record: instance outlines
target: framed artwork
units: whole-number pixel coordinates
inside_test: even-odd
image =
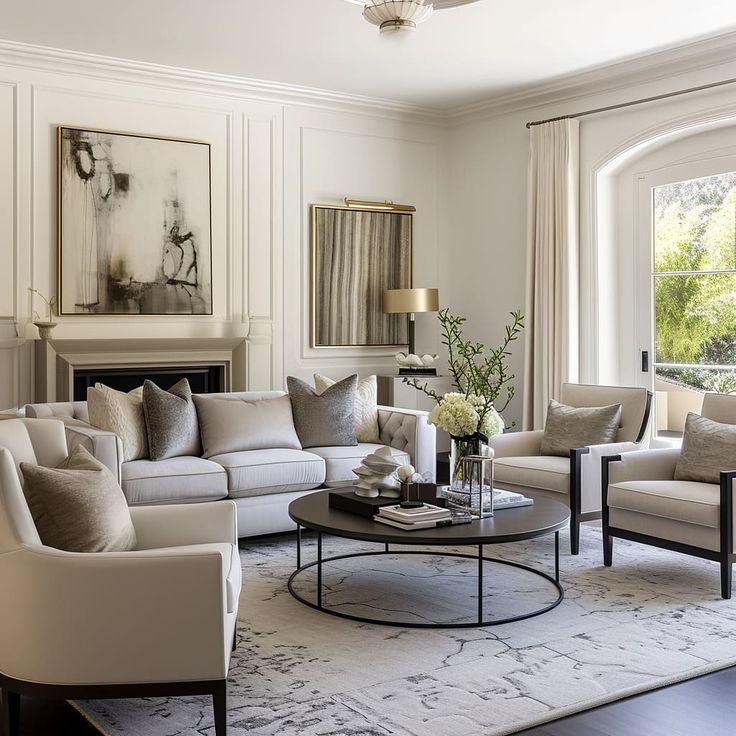
[[[58,314],[143,315],[212,315],[212,276],[210,147],[208,143],[59,126],[58,131]]]
[[[399,347],[408,345],[408,316],[401,314],[386,314],[382,311],[383,293],[386,289],[412,288],[412,213],[374,209],[314,204],[311,209],[312,223],[311,253],[312,265],[311,311],[312,321],[312,347]]]

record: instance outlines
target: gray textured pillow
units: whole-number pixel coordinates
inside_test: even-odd
[[[147,433],[149,456],[152,461],[179,456],[199,456],[201,447],[197,414],[188,380],[184,377],[167,391],[160,388],[150,380],[144,380],[142,400]]]
[[[135,531],[124,494],[110,470],[79,444],[56,469],[25,463],[20,465],[24,480],[23,491],[40,537],[44,545],[71,552],[105,552],[134,550],[137,542]]]
[[[288,396],[250,401],[234,397],[196,395],[194,399],[198,415],[204,457],[209,458],[217,455],[234,452],[264,449],[302,449],[294,425],[291,404]]]
[[[607,444],[615,441],[620,424],[622,408],[620,404],[600,407],[584,407],[576,408],[550,400],[541,447],[541,455],[569,456],[570,450],[593,445]]]
[[[736,470],[736,425],[720,423],[691,412],[687,415],[681,452],[675,470],[675,479],[717,484],[720,483],[720,472]]]
[[[296,431],[304,448],[326,446],[354,446],[358,444],[356,439],[354,411],[358,379],[358,375],[352,375],[329,387],[320,394],[307,383],[295,377],[287,376],[287,383],[292,406]]]

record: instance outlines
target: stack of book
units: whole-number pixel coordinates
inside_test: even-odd
[[[452,510],[429,504],[425,504],[415,508],[403,508],[399,505],[383,506],[374,517],[375,521],[408,531],[453,525],[472,521],[470,514],[458,513]]]
[[[533,505],[533,499],[522,495],[522,494],[510,491],[497,489],[493,489],[493,507],[494,511],[499,510]]]

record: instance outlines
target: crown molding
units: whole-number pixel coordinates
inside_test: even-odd
[[[236,99],[311,107],[440,125],[458,125],[515,112],[565,103],[588,96],[607,93],[710,68],[736,61],[736,30],[714,36],[700,38],[688,43],[552,79],[544,83],[529,85],[470,104],[454,107],[435,107],[416,105],[393,99],[366,96],[298,85],[183,68],[30,44],[0,39],[0,64],[48,72],[62,72],[112,81],[132,83],[144,82],[161,89],[230,96]]]
[[[94,77],[110,81],[146,83],[163,89],[224,95],[242,99],[280,104],[293,104],[345,112],[369,113],[377,116],[406,119],[411,118],[436,124],[446,118],[446,113],[440,109],[416,105],[393,99],[373,97],[311,87],[171,66],[5,40],[0,39],[0,64],[48,72],[61,72]]]
[[[447,119],[454,125],[502,115],[508,113],[559,104],[595,94],[601,94],[661,80],[690,72],[694,72],[736,61],[736,30],[719,35],[699,38],[689,43],[633,57],[611,64],[602,65],[585,71],[557,77],[544,83],[530,85],[474,103],[445,110]]]

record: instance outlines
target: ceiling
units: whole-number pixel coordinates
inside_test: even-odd
[[[343,0],[130,0],[117,3],[93,0],[0,0],[0,38],[92,53],[395,100],[418,105],[445,109],[473,103],[572,73],[736,29],[736,7],[731,0],[562,0],[552,3],[542,0],[488,0],[437,12],[413,34],[385,37],[360,17],[360,7]]]

